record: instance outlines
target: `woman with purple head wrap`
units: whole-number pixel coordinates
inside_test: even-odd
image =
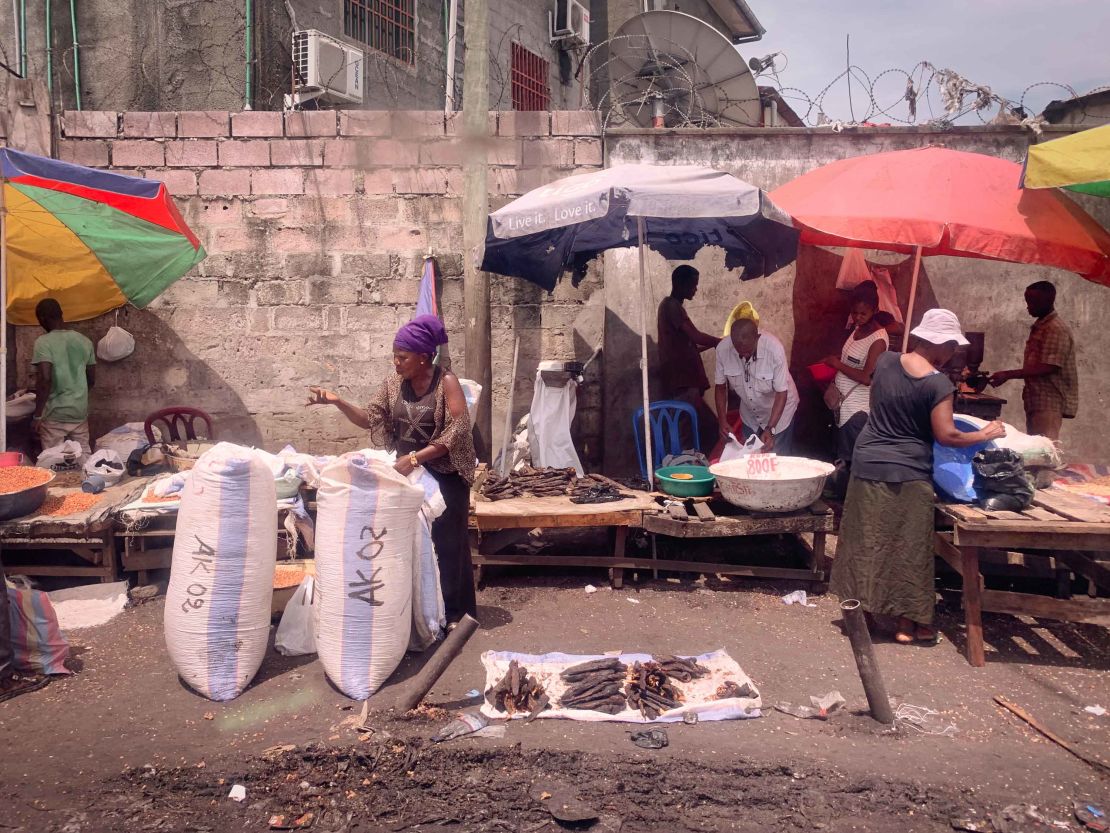
[[[464,614],[477,615],[468,529],[470,487],[474,478],[476,461],[466,401],[459,380],[453,373],[436,365],[433,360],[438,348],[449,343],[443,323],[437,316],[420,315],[401,327],[394,338],[393,361],[396,375],[383,382],[366,409],[346,401],[327,389],[311,387],[308,405],[334,405],[354,424],[369,431],[373,446],[397,452],[396,470],[406,477],[421,466],[437,481],[447,509],[431,525],[448,621],[455,622]]]

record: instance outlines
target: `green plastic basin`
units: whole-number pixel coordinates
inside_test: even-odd
[[[709,471],[708,467],[683,465],[658,468],[655,473],[659,487],[665,493],[680,497],[699,497],[712,495],[715,484],[715,478]],[[674,479],[673,474],[682,473],[693,475],[693,479]]]

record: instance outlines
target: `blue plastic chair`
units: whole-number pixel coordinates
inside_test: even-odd
[[[680,416],[687,415],[691,421],[694,444],[700,450],[698,438],[699,434],[697,414],[693,406],[685,402],[670,400],[649,403],[649,418],[652,434],[652,451],[653,461],[652,472],[661,467],[663,458],[672,454],[679,454],[686,450],[682,446],[679,426]],[[640,407],[633,416],[633,424],[637,454],[642,476],[645,480],[649,478],[645,463],[642,432],[644,408]]]

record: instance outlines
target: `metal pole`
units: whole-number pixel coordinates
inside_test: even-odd
[[[908,349],[909,338],[912,325],[912,319],[914,311],[915,301],[922,256],[922,251],[920,246],[915,248],[915,258],[911,282],[910,292],[907,307],[907,311],[904,327],[902,350],[904,354]]]
[[[877,721],[884,724],[893,724],[894,717],[877,662],[874,655],[873,648],[861,604],[858,600],[844,600],[841,605],[845,627],[853,652],[872,717]]]
[[[641,306],[641,370],[645,466],[649,490],[654,486],[654,467],[652,453],[652,442],[650,424],[650,404],[648,374],[648,360],[647,333],[649,318],[647,284],[645,261],[645,225],[642,217],[637,217],[637,225]]]
[[[252,53],[253,15],[252,0],[245,0],[245,77],[244,110],[252,110]]]
[[[509,394],[504,423],[504,432],[501,455],[501,463],[500,472],[503,476],[507,474],[509,469],[508,453],[512,430],[512,417],[515,392],[515,387],[518,364],[520,338],[518,334],[515,339],[512,367],[512,373],[510,381]]]
[[[483,386],[475,418],[479,458],[489,462],[492,452],[492,384],[489,277],[479,269],[486,234],[488,208],[486,142],[489,100],[489,0],[468,0],[464,9],[464,91],[463,111],[465,148],[463,210],[465,353],[465,375]]]
[[[79,41],[77,23],[76,0],[70,0],[70,12],[73,46],[75,107],[79,112],[82,108],[80,85],[80,74]]]

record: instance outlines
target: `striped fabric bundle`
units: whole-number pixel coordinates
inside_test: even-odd
[[[69,652],[68,642],[60,631],[58,619],[48,595],[40,591],[7,587],[13,667],[19,672],[58,675],[71,673],[64,664]]]
[[[262,452],[221,442],[198,459],[181,497],[164,620],[166,642],[172,662],[183,680],[204,697],[218,701],[234,699],[245,689],[261,665],[269,637],[277,529],[276,490],[273,472]]]
[[[397,473],[390,464],[363,452],[339,456],[322,471],[319,488],[316,545],[316,634],[318,655],[329,679],[346,695],[360,701],[374,693],[397,667],[409,643],[413,617],[414,564],[421,507],[425,500],[424,489]]]

